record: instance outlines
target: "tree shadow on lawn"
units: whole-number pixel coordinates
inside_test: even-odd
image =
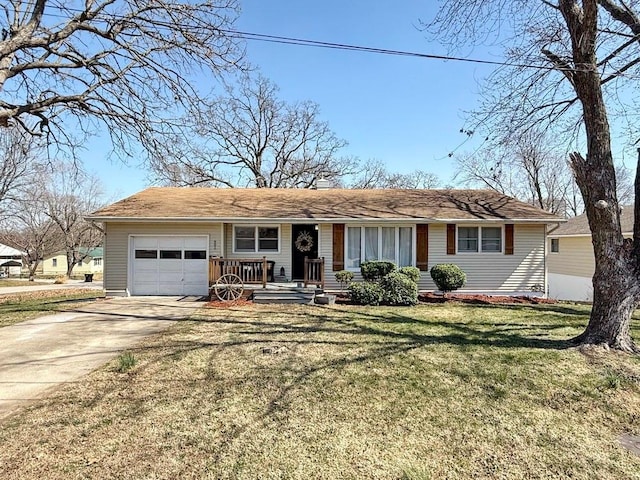
[[[385,338],[394,342],[412,343],[418,346],[442,344],[461,346],[479,346],[511,348],[564,349],[572,347],[568,340],[551,339],[525,335],[517,332],[526,329],[548,332],[560,329],[581,327],[571,323],[513,324],[503,321],[494,322],[480,321],[463,322],[440,320],[429,320],[399,313],[410,310],[410,308],[399,308],[397,312],[369,313],[362,309],[356,310],[340,308],[333,308],[330,312],[340,312],[344,316],[339,316],[324,312],[322,307],[312,307],[306,312],[286,312],[287,319],[299,318],[306,321],[303,326],[295,323],[273,322],[268,321],[269,316],[280,316],[283,312],[264,310],[255,313],[255,319],[249,318],[254,312],[239,310],[248,315],[241,319],[231,316],[210,319],[196,318],[193,322],[215,323],[249,327],[239,330],[234,330],[234,334],[261,335],[274,336],[284,334],[325,334],[375,336]],[[388,328],[399,324],[415,324],[422,329],[432,327],[451,331],[442,335],[422,333]],[[367,325],[357,322],[365,320]]]
[[[252,345],[322,345],[333,344],[340,348],[332,358],[325,358],[306,364],[297,364],[300,369],[291,371],[294,375],[283,383],[265,404],[263,412],[256,419],[267,425],[271,422],[282,422],[294,401],[299,396],[298,389],[314,382],[326,382],[326,388],[331,388],[333,374],[346,367],[392,357],[430,346],[451,346],[463,352],[469,348],[482,347],[506,349],[502,352],[491,352],[491,355],[508,355],[515,349],[563,350],[572,346],[567,340],[540,338],[534,333],[528,335],[521,332],[523,325],[512,325],[502,321],[496,324],[484,321],[480,323],[437,320],[430,321],[410,316],[411,309],[393,309],[378,313],[368,312],[364,309],[333,308],[328,312],[321,307],[312,307],[305,311],[288,311],[282,322],[269,319],[282,318],[284,312],[268,309],[256,311],[237,310],[243,317],[217,316],[211,319],[194,320],[231,327],[224,332],[239,337],[219,345],[216,354],[223,355],[227,348]],[[228,432],[227,441],[217,452],[218,459],[251,427],[251,421],[243,424],[237,424]],[[540,330],[545,337],[551,331],[568,327],[560,322],[551,324],[526,326],[531,330]],[[413,331],[403,331],[392,327],[400,325],[404,328],[416,323],[416,330],[442,330],[442,334]],[[482,382],[488,396],[492,388],[499,390],[499,385],[493,385],[491,378],[486,378]],[[196,341],[189,345],[181,345],[187,349],[197,349],[205,346]],[[448,373],[461,377],[465,373],[452,368]]]

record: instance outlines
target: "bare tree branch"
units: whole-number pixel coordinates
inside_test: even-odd
[[[76,131],[76,137],[90,134],[98,125],[107,128],[116,153],[128,155],[132,141],[150,149],[157,145],[153,138],[168,132],[180,134],[184,128],[185,111],[199,108],[204,93],[197,90],[193,75],[205,74],[214,78],[224,72],[238,67],[242,54],[236,39],[227,34],[237,14],[236,0],[168,1],[139,2],[134,0],[104,0],[64,2],[17,0],[5,5],[6,16],[0,20],[0,26],[6,33],[0,40],[0,126],[12,125],[33,135],[44,135],[50,143],[62,148],[75,146],[75,141],[68,141],[67,131]]]
[[[326,122],[319,120],[320,113],[318,105],[310,101],[288,104],[278,98],[276,85],[263,77],[259,76],[255,78],[243,77],[237,88],[228,87],[227,95],[214,98],[208,109],[202,112],[191,112],[198,125],[197,135],[186,145],[174,137],[175,142],[164,142],[164,151],[153,157],[150,164],[155,181],[173,185],[245,186],[249,185],[260,188],[309,187],[319,178],[338,181],[342,177],[356,171],[356,162],[352,159],[339,156],[340,150],[347,144],[333,133]]]

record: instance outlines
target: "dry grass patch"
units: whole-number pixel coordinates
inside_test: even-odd
[[[565,340],[580,332],[588,318],[586,306],[490,306],[434,305],[405,308],[255,306],[202,310],[193,320],[180,323],[132,351],[137,363],[121,374],[116,361],[82,381],[57,390],[52,397],[5,421],[0,434],[0,466],[5,478],[327,478],[434,479],[497,478],[640,478],[640,459],[619,445],[620,434],[640,435],[640,361],[636,357],[568,349]],[[640,337],[636,320],[634,335]]]
[[[79,301],[95,299],[104,297],[103,292],[93,289],[89,289],[77,288],[79,289],[55,290],[39,290],[31,292],[4,295],[0,296],[0,327],[2,327],[10,325],[51,313],[74,309],[79,305]]]

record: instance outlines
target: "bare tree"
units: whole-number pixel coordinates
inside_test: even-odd
[[[243,77],[237,87],[228,87],[226,96],[214,98],[209,108],[202,112],[191,112],[198,120],[198,132],[201,142],[192,139],[187,144],[176,137],[162,143],[166,150],[153,158],[150,166],[155,176],[155,180],[169,185],[244,186],[251,185],[258,188],[309,187],[318,179],[336,180],[355,171],[357,162],[350,158],[340,157],[339,152],[347,144],[331,131],[327,123],[319,119],[319,105],[309,101],[289,104],[279,99],[277,86],[261,75],[254,78]]]
[[[53,223],[67,257],[67,276],[70,277],[75,266],[86,258],[90,250],[100,245],[103,238],[102,231],[91,223],[85,220],[84,216],[103,206],[102,195],[99,184],[96,178],[79,171],[71,164],[64,164],[49,174],[51,178],[47,188],[42,193],[45,214]]]
[[[617,106],[627,111],[634,97],[624,95],[624,89],[633,87],[635,82],[624,81],[637,77],[640,61],[640,20],[637,3],[613,0],[525,0],[449,0],[444,3],[437,17],[428,27],[438,36],[449,39],[455,48],[466,42],[484,41],[490,35],[506,31],[498,28],[502,22],[510,22],[511,39],[499,38],[507,45],[507,63],[488,80],[484,107],[475,118],[488,127],[495,127],[495,133],[503,138],[542,125],[558,134],[572,131],[585,141],[586,156],[576,152],[570,154],[570,162],[581,194],[592,235],[596,266],[593,279],[594,299],[590,319],[586,329],[574,342],[581,344],[595,344],[632,352],[638,351],[629,331],[631,315],[640,302],[640,203],[635,201],[635,227],[633,240],[626,240],[622,237],[616,174],[611,148],[611,134],[608,110],[615,112]],[[635,184],[636,197],[640,192],[640,168],[637,168]]]
[[[455,177],[462,185],[468,186],[488,188],[528,202],[533,205],[553,213],[565,216],[569,215],[574,208],[570,201],[575,184],[572,173],[565,154],[558,153],[552,148],[548,147],[549,143],[545,136],[529,131],[523,135],[508,139],[496,145],[492,144],[472,154],[459,156],[455,159],[457,169]]]
[[[3,204],[9,203],[17,198],[16,193],[31,182],[33,169],[37,161],[38,147],[36,140],[30,135],[16,128],[8,128],[4,129],[0,129],[0,217],[3,217]]]
[[[383,162],[379,160],[370,160],[364,162],[348,184],[349,188],[362,189],[387,188],[394,189],[428,189],[437,188],[442,185],[437,175],[421,170],[415,170],[409,173],[403,174],[395,172],[389,172]]]
[[[240,53],[233,35],[228,32],[237,14],[236,0],[171,1],[99,0],[76,1],[14,0],[2,4],[0,22],[0,126],[12,125],[32,135],[46,135],[49,142],[61,147],[76,147],[83,137],[101,127],[106,127],[115,149],[125,155],[130,153],[131,142],[140,141],[148,148],[155,147],[154,137],[168,131],[174,133],[181,130],[177,112],[193,109],[201,103],[202,93],[196,90],[195,75],[215,76],[224,70],[237,65]]]
[[[14,212],[4,220],[0,233],[0,242],[18,249],[24,253],[24,260],[29,270],[29,280],[33,281],[38,267],[44,258],[62,249],[63,245],[55,225],[37,202],[27,202],[20,199],[14,204],[22,208]]]

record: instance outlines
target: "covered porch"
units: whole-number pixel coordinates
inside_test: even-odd
[[[294,281],[289,282],[285,279],[280,277],[274,270],[276,262],[268,259],[265,255],[261,258],[232,258],[213,256],[209,260],[209,289],[221,282],[225,283],[231,280],[249,285],[260,286],[265,290],[269,284],[273,287],[297,285],[301,282],[303,287],[313,286],[324,289],[325,281],[325,258],[304,258],[304,269],[302,282]]]

